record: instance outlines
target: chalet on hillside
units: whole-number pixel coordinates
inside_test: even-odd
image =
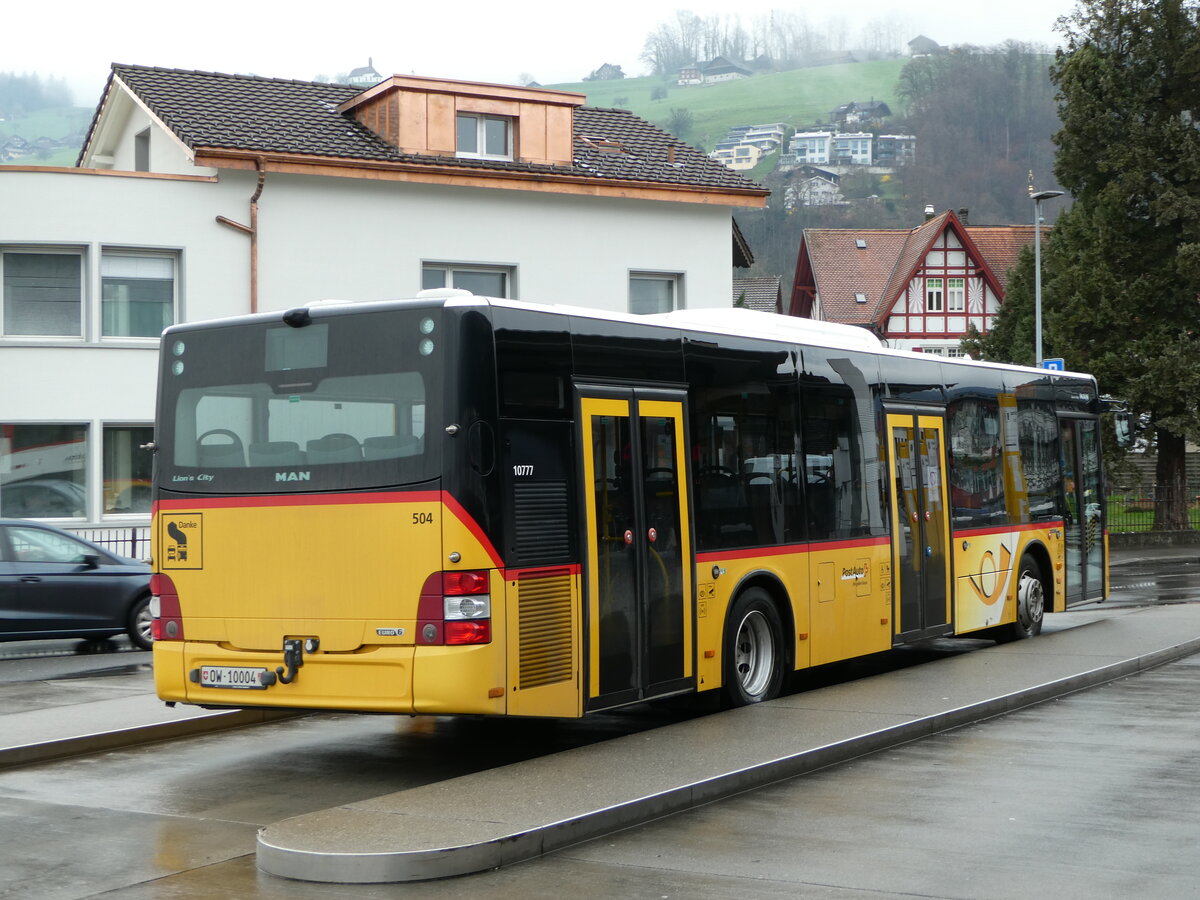
[[[964,224],[965,210],[959,216],[949,210],[912,229],[804,229],[792,291],[785,312],[791,315],[861,326],[872,330],[893,347],[948,356],[961,356],[960,342],[970,325],[987,334],[1004,299],[1008,275],[1022,248],[1033,243],[1033,226],[970,227]]]
[[[931,56],[947,52],[945,48],[932,39],[924,35],[919,35],[908,42],[910,57],[914,58]]]

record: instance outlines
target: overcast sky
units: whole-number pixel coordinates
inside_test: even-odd
[[[474,0],[434,3],[406,0],[385,4],[322,2],[308,6],[275,0],[212,0],[193,4],[132,0],[111,6],[78,0],[51,2],[9,0],[1,18],[6,39],[0,58],[0,72],[34,73],[67,79],[78,105],[95,105],[112,62],[304,79],[336,75],[371,61],[382,75],[411,74],[514,84],[524,72],[544,84],[577,81],[604,62],[620,65],[628,76],[645,74],[639,57],[647,35],[681,8],[702,16],[725,16],[735,7],[744,28],[773,9],[802,13],[817,28],[839,15],[851,36],[875,19],[895,21],[904,41],[922,33],[943,44],[996,44],[1009,39],[1051,46],[1058,43],[1054,20],[1074,7],[1073,0],[1008,0],[986,4],[947,0],[923,0],[906,8],[893,0],[858,0],[853,4],[760,0],[676,2],[669,0],[605,0],[599,3],[528,0],[516,3]]]

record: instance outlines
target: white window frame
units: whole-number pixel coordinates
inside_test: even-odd
[[[514,156],[516,121],[514,117],[466,112],[457,112],[455,122],[456,156],[462,158],[512,160]],[[501,154],[486,153],[486,125],[488,121],[504,122],[506,143],[505,151]],[[463,119],[474,119],[476,126],[474,150],[467,150],[458,146],[458,129]]]
[[[946,296],[947,312],[965,312],[966,298],[966,278],[946,278]]]
[[[101,341],[143,341],[157,343],[161,336],[111,335],[104,334],[104,302],[103,295],[104,259],[121,257],[130,258],[163,259],[170,261],[171,266],[172,294],[170,308],[171,315],[168,325],[180,323],[179,298],[179,280],[180,268],[179,253],[174,251],[128,247],[101,247],[97,275],[98,286],[96,318],[98,337]]]
[[[925,313],[945,313],[944,299],[945,283],[944,278],[926,278],[925,283]]]
[[[456,273],[464,273],[490,275],[498,275],[503,278],[504,290],[500,297],[504,299],[516,299],[516,266],[497,264],[461,263],[437,261],[423,261],[421,267],[421,284],[424,289],[426,273],[436,271],[444,273],[443,287],[453,288]]]
[[[672,311],[686,308],[684,301],[684,278],[682,273],[664,272],[637,270],[630,270],[628,278],[629,292],[629,311],[633,314],[653,314],[664,310],[657,310],[652,313],[639,313],[633,306],[633,285],[635,281],[656,282],[665,282],[669,285],[670,301],[670,309],[665,311]]]

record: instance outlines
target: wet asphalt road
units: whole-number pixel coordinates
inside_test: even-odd
[[[1194,657],[1136,677],[935,737],[497,872],[429,884],[350,887],[289,882],[259,873],[254,866],[254,834],[259,826],[282,818],[665,724],[695,713],[647,707],[612,716],[567,723],[324,715],[0,772],[0,898],[135,897],[499,897],[860,897],[1197,896],[1200,884],[1189,849],[1200,844],[1200,763],[1200,660]],[[77,641],[0,644],[0,681],[9,691],[68,690],[109,682],[152,687],[148,656],[120,639],[95,647]],[[1112,598],[1095,609],[1200,600],[1200,555],[1190,558],[1134,560],[1112,569]],[[796,687],[814,687],[977,649],[981,641],[942,641],[806,674]]]

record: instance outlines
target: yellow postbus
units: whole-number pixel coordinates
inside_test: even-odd
[[[769,699],[799,670],[932,638],[966,634],[1006,640],[1036,635],[1046,613],[1105,596],[1106,556],[1096,384],[1087,376],[947,359],[886,349],[866,330],[730,309],[632,316],[434,291],[409,301],[313,304],[287,311],[171,327],[163,334],[153,509],[154,673],[161,699],[210,707],[284,707],[407,713],[573,717],[674,694],[718,692],[733,706]]]

